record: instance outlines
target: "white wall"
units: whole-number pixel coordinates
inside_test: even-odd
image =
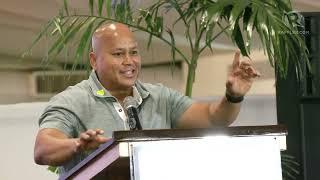
[[[47,171],[45,166],[39,166],[34,163],[33,156],[33,150],[36,133],[38,129],[37,120],[40,113],[41,113],[45,103],[23,103],[25,104],[0,105],[0,138],[1,146],[0,150],[1,154],[0,173],[0,180],[17,180],[21,179],[32,180],[40,180],[44,179],[49,180],[57,179],[57,175]]]

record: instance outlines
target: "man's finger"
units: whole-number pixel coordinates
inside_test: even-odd
[[[96,141],[100,143],[101,144],[106,142],[112,138],[107,138],[102,136],[98,136],[96,139]]]
[[[239,67],[240,63],[240,50],[237,50],[235,53],[232,67],[233,67],[234,70],[236,68]]]
[[[86,131],[87,134],[91,136],[96,136],[97,132],[94,130],[90,129]]]
[[[244,69],[241,69],[237,70],[233,73],[235,77],[236,76],[241,77],[243,79],[249,79],[254,78],[259,76],[259,75],[253,72],[242,70]]]
[[[248,68],[244,70],[246,73],[250,74],[250,76],[255,77],[260,77],[261,73],[260,75],[260,72],[255,69],[251,66],[248,67]]]
[[[90,135],[86,133],[81,133],[80,135],[80,139],[88,141],[86,140],[90,140]]]
[[[94,130],[91,129],[87,130],[87,131],[80,134],[80,139],[87,141],[91,141],[93,138],[94,140],[94,138],[97,134],[98,133]]]
[[[97,129],[95,130],[97,134],[101,135],[104,134],[104,131],[100,129]]]
[[[245,72],[250,74],[255,77],[259,77],[261,75],[259,71],[258,71],[252,66],[250,62],[244,61],[242,61],[240,65],[240,69],[241,71],[245,71]]]
[[[251,66],[251,63],[250,62],[245,60],[246,61],[242,61],[240,65],[240,67],[244,67]]]

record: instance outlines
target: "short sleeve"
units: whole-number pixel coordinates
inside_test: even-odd
[[[73,112],[71,107],[68,103],[63,97],[59,96],[52,98],[39,119],[39,125],[40,129],[49,128],[53,128],[63,132],[65,134],[69,137],[76,137],[77,135],[76,131],[77,123],[77,118],[75,114]]]
[[[178,123],[178,121],[184,112],[192,105],[193,101],[190,97],[186,96],[179,92],[175,90],[168,88],[169,94],[168,98],[169,106],[167,107],[171,108],[169,110],[171,118],[171,123],[173,128],[176,128]]]

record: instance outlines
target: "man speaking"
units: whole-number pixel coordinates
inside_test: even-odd
[[[60,174],[68,171],[100,145],[108,141],[113,131],[135,129],[139,123],[141,129],[190,128],[217,126],[227,126],[235,120],[239,112],[241,101],[252,85],[253,78],[260,76],[247,59],[240,62],[240,53],[236,51],[231,71],[228,76],[226,84],[226,95],[217,102],[206,103],[193,101],[188,97],[174,90],[162,85],[155,85],[141,82],[137,79],[141,68],[141,58],[139,52],[138,44],[129,28],[125,25],[118,23],[109,23],[98,28],[92,36],[92,51],[90,55],[90,62],[92,69],[89,79],[83,81],[74,86],[68,88],[51,99],[40,118],[39,123],[40,128],[36,139],[34,151],[34,159],[37,164],[59,166]],[[135,103],[136,118],[132,118],[124,101],[127,96],[131,96],[131,100]]]

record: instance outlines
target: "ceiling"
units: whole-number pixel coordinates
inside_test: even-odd
[[[47,21],[49,19],[56,15],[59,9],[62,5],[63,0],[30,0],[26,1],[16,0],[1,0],[0,15],[0,37],[1,41],[0,46],[0,69],[17,67],[21,63],[17,61],[24,50],[26,50],[42,27]],[[136,34],[140,42],[140,47],[144,54],[145,63],[152,62],[157,62],[154,57],[158,57],[156,59],[168,60],[170,57],[170,50],[160,43],[155,42],[153,45],[153,51],[147,53],[144,49],[146,49],[144,44],[147,38],[144,34]],[[26,68],[26,69],[39,66],[39,60],[46,55],[45,54],[47,48],[45,42],[35,48],[31,57],[27,58],[22,68]],[[294,0],[293,3],[295,9],[299,11],[320,11],[320,4],[319,0]],[[219,44],[215,44],[216,49],[225,50],[231,50],[235,48],[227,42],[220,42]],[[73,3],[74,8],[78,8],[82,9],[87,6],[87,1],[70,0],[72,5]],[[183,40],[177,39],[177,43],[183,47],[187,43]],[[180,38],[183,39],[183,34]]]

